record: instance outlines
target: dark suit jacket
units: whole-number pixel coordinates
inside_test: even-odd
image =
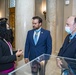
[[[60,51],[58,55],[61,56],[71,58],[76,58],[76,35],[69,43],[69,36],[71,35],[68,35],[65,39],[65,40],[62,47],[61,47]]]
[[[28,31],[27,38],[26,38],[25,51],[24,58],[29,58],[29,60],[32,60],[39,56],[43,54],[51,54],[52,50],[52,40],[50,35],[50,31],[46,30],[42,28],[41,29],[40,36],[36,46],[34,43],[33,37],[34,31],[35,30],[32,30]]]
[[[4,40],[0,38],[0,71],[6,70],[12,68],[14,66],[14,62],[16,59],[16,55],[11,55],[9,47]]]
[[[58,56],[67,57],[66,59],[66,61],[74,68],[75,68],[76,64],[75,65],[76,61],[72,61],[72,59],[71,62],[69,61],[70,59],[67,59],[67,58],[71,58],[76,59],[76,35],[69,43],[69,36],[71,35],[67,35],[67,37],[66,37],[64,42],[58,54]]]

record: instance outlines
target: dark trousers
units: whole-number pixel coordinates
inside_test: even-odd
[[[33,61],[31,65],[31,69],[32,75],[39,75],[37,74],[41,75],[45,75],[45,69],[47,62],[47,60],[44,60],[39,62],[35,60],[36,61]]]

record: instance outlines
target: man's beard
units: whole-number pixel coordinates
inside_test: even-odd
[[[40,28],[41,27],[37,27],[37,29],[34,25],[33,28],[35,30],[36,30]]]

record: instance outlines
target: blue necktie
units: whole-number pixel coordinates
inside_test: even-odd
[[[38,36],[38,32],[40,31],[36,31],[34,38],[34,42],[36,46],[38,39],[37,41]]]

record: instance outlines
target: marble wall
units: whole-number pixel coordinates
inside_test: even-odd
[[[15,14],[15,29],[16,33],[15,31],[15,36],[16,40],[15,38],[16,42],[15,40],[16,44],[16,50],[19,49],[23,50],[23,55],[24,53],[24,49],[25,45],[26,37],[28,30],[32,29],[32,18],[35,14],[35,0],[30,1],[28,0],[25,1],[25,0],[20,1],[22,0],[16,0]],[[24,60],[23,60],[19,62],[18,67],[24,64]],[[29,3],[30,3],[30,4],[29,5]]]
[[[8,1],[10,0],[0,0],[0,18],[5,17],[9,19],[9,2]]]
[[[46,5],[47,9],[46,7],[47,11],[46,20],[46,27],[47,25],[46,29],[50,30],[52,38],[52,47],[53,53],[56,49],[56,0],[47,0],[46,3],[47,7]]]
[[[22,49],[24,52],[24,48],[27,32],[28,30],[32,29],[32,25],[31,20],[34,15],[38,15],[39,13],[39,17],[40,15],[43,19],[45,24],[46,24],[44,28],[48,30],[50,30],[52,38],[53,46],[52,44],[53,50],[52,48],[53,52],[52,53],[56,55],[57,55],[58,52],[61,46],[62,45],[66,35],[67,35],[67,34],[64,29],[66,22],[67,17],[69,17],[71,15],[76,15],[76,4],[75,6],[76,0],[70,0],[70,4],[69,5],[65,5],[65,4],[64,0],[46,0],[46,9],[47,13],[46,16],[46,20],[45,22],[44,17],[42,13],[41,12],[42,2],[41,4],[42,0],[36,0],[36,3],[35,0],[25,0],[27,1],[23,0],[22,1],[20,0],[16,0],[16,14],[15,12],[16,18],[15,16],[16,20],[15,23],[16,23],[15,27],[16,33],[15,32],[16,36],[16,49]],[[5,16],[8,17],[8,15],[5,11],[9,12],[5,9],[5,5],[8,5],[6,4],[5,4],[5,0],[0,0],[0,10],[2,13],[2,15],[0,16],[5,17]],[[47,70],[49,74],[50,70],[50,64],[54,63],[52,67],[53,67],[55,63],[53,62],[55,61],[54,59],[51,63],[50,59],[49,62],[47,66],[48,69]],[[24,64],[24,60],[20,61],[19,62],[18,67],[22,66]]]
[[[1,17],[5,17],[5,9],[6,11],[5,6],[5,0],[0,0],[0,15]]]
[[[46,28],[46,21],[45,17],[43,13],[44,9],[46,12],[46,0],[35,0],[35,15],[40,16],[43,20],[42,26],[45,30]]]
[[[54,55],[55,53],[57,54],[65,38],[65,37],[67,34],[64,29],[64,27],[66,23],[65,24],[67,17],[69,17],[71,15],[75,15],[76,13],[75,7],[76,8],[75,4],[75,0],[70,0],[70,4],[69,5],[65,5],[65,4],[64,0],[46,0],[46,13],[47,11],[46,16],[46,20],[45,20],[42,9],[42,6],[45,0],[35,0],[34,3],[33,7],[30,7],[32,6],[28,4],[32,2],[27,3],[27,0],[25,1],[22,3],[21,1],[17,2],[16,0],[16,38],[18,40],[17,38],[20,37],[21,35],[19,36],[18,32],[20,31],[20,28],[21,28],[25,31],[24,32],[20,32],[22,34],[25,34],[24,38],[26,38],[27,31],[31,28],[32,28],[31,19],[33,15],[39,15],[43,20],[43,28],[48,29],[46,30],[50,30],[52,36],[53,42],[53,51]],[[9,6],[9,0],[8,1],[4,0],[0,0],[0,11],[1,9],[0,14],[2,17],[6,17],[9,18],[9,8],[8,10]],[[22,44],[19,44],[19,41],[16,41],[16,49],[19,47],[23,49],[24,49],[24,43],[25,39],[24,39]],[[31,13],[33,9],[34,10],[33,13],[30,14],[30,11]],[[30,17],[30,19],[27,17],[28,16]],[[19,26],[18,25],[20,26],[21,24],[21,27],[17,27]],[[19,17],[21,18],[17,18],[17,16]],[[24,26],[25,24],[25,28],[24,30]],[[25,15],[27,14],[28,12],[28,15]],[[31,10],[28,10],[29,9]]]
[[[46,8],[47,7],[46,23],[46,29],[50,30],[52,38],[52,42],[53,40],[52,45],[52,50],[53,52],[51,53],[56,54],[58,53],[60,49],[67,34],[65,31],[65,29],[64,29],[66,24],[66,20],[71,14],[72,16],[72,14],[73,0],[70,0],[70,4],[66,5],[64,0],[49,0],[45,1],[47,2],[46,6],[47,4]]]

